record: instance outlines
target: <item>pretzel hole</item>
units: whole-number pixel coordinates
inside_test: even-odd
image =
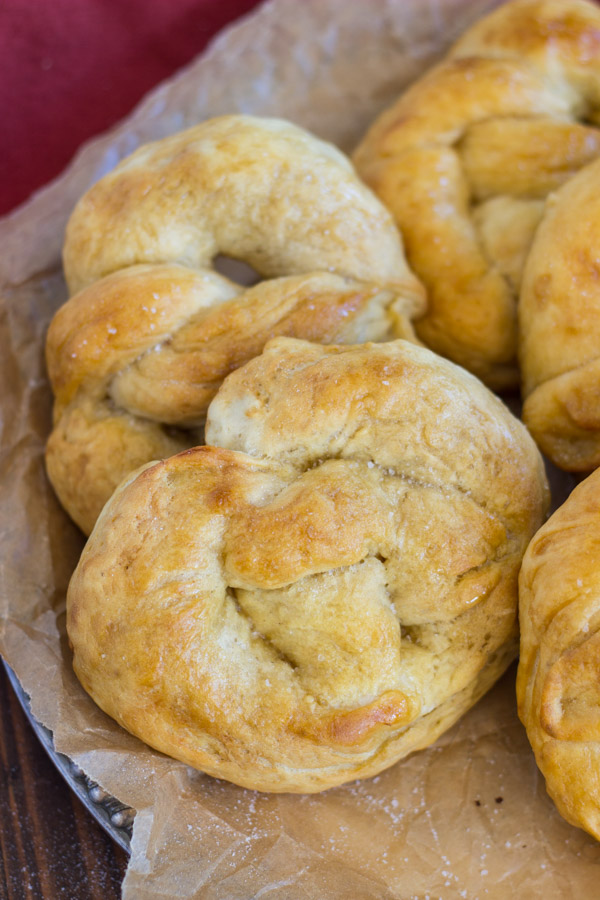
[[[175,440],[179,440],[188,442],[192,441],[199,445],[204,443],[204,426],[198,426],[194,428],[184,428],[177,425],[163,424],[162,427],[165,434],[169,437]]]
[[[421,641],[422,629],[417,626],[412,626],[400,625],[401,636],[401,640],[416,645],[420,645]]]
[[[248,287],[258,283],[261,279],[260,274],[251,266],[246,262],[219,253],[213,260],[213,266],[217,273],[222,275],[237,284]]]

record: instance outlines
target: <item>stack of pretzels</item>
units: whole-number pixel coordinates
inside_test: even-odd
[[[586,472],[600,464],[600,350],[600,96],[600,10],[585,0],[513,0],[473,27],[441,62],[376,121],[354,155],[359,176],[342,153],[287,122],[231,114],[136,151],[81,198],[67,229],[63,263],[72,298],[57,312],[48,336],[48,366],[57,402],[47,454],[48,473],[66,509],[90,537],[68,591],[68,629],[80,682],[106,712],[153,746],[213,775],[264,791],[314,791],[374,774],[439,736],[493,684],[517,653],[517,578],[522,563],[520,710],[553,796],[569,818],[600,837],[600,794],[592,791],[598,673],[595,546],[600,482],[592,477],[538,534],[549,504],[542,458],[527,430],[491,392],[523,384],[525,422],[542,450],[563,467]],[[219,255],[248,264],[258,280],[246,288],[216,271]]]

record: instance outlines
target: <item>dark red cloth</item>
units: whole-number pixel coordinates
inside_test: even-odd
[[[27,199],[30,193],[60,173],[83,141],[100,133],[126,115],[149,89],[193,59],[223,26],[257,6],[257,0],[1,0],[0,15],[0,215]]]

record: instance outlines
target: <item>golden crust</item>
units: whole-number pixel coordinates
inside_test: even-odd
[[[389,213],[357,177],[344,154],[286,121],[226,115],[140,149],[101,180],[80,200],[69,221],[64,250],[65,273],[71,290],[77,292],[58,313],[50,328],[47,347],[48,368],[56,396],[55,427],[48,446],[48,471],[59,497],[73,518],[88,533],[104,503],[121,479],[143,462],[197,443],[208,405],[225,375],[260,351],[268,339],[279,334],[326,342],[355,342],[412,336],[410,319],[424,308],[423,290],[406,265],[400,238]],[[250,263],[266,280],[247,290],[216,273],[211,266],[219,253]]]
[[[547,212],[537,232],[525,269],[519,309],[520,333],[520,351],[524,399],[523,418],[542,450],[560,467],[576,471],[590,471],[600,464],[600,160],[583,169],[549,199]]]
[[[393,106],[376,120],[353,157],[360,173],[391,210],[406,242],[408,260],[428,290],[429,309],[417,325],[417,333],[427,345],[470,369],[492,387],[500,390],[517,383],[517,300],[523,268],[536,227],[543,213],[543,198],[600,153],[600,131],[595,124],[600,118],[600,10],[587,0],[513,0],[475,25],[456,43],[445,60],[408,89]]]
[[[138,264],[177,262],[195,269],[209,269],[218,253],[245,261],[265,279],[323,271],[393,287],[406,299],[407,309],[423,307],[421,287],[405,264],[400,239],[386,209],[358,179],[348,159],[332,145],[283,120],[237,115],[213,118],[189,129],[140,148],[94,185],[79,201],[68,223],[63,254],[65,273],[71,294],[114,271]]]
[[[547,490],[540,456],[523,426],[476,379],[426,350],[404,341],[348,347],[324,346],[278,337],[256,358],[230,375],[211,404],[207,422],[208,446],[188,450],[130,477],[105,506],[68,589],[68,627],[78,678],[102,708],[149,744],[206,772],[251,788],[276,791],[314,791],[377,773],[411,751],[428,745],[482,695],[514,657],[516,638],[516,578],[524,548],[545,515]]]
[[[519,714],[525,726],[539,767],[544,775],[548,792],[565,818],[600,839],[600,691],[598,674],[600,670],[600,571],[598,560],[600,552],[600,470],[595,470],[571,495],[534,537],[525,555],[519,581],[521,648],[517,684]]]

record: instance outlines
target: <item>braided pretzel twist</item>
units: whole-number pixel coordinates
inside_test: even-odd
[[[48,367],[56,398],[53,431],[47,447],[47,471],[63,504],[82,529],[89,533],[104,503],[123,477],[146,461],[167,456],[199,442],[208,404],[225,375],[260,351],[270,336],[284,334],[322,341],[352,342],[412,336],[409,318],[423,308],[423,290],[405,264],[401,242],[389,213],[357,178],[348,160],[337,149],[282,121],[228,115],[140,149],[94,186],[79,202],[68,224],[64,253],[65,272],[70,289],[77,292],[53,319],[47,342]],[[267,280],[245,290],[212,270],[212,261],[220,252],[249,263]]]
[[[495,390],[517,383],[516,351],[517,347],[516,304],[524,263],[548,193],[600,154],[600,9],[585,0],[514,0],[474,25],[454,46],[446,59],[415,84],[375,122],[353,157],[360,173],[391,209],[406,241],[408,260],[427,288],[430,309],[417,325],[417,333],[426,344],[473,371]]]
[[[517,681],[519,712],[550,794],[562,815],[571,823],[586,830],[600,841],[600,691],[598,675],[600,659],[600,572],[598,565],[600,550],[600,470],[596,471],[574,490],[567,500],[535,535],[524,558],[519,583],[519,611],[521,627],[521,650]]]
[[[212,402],[207,421],[207,446],[189,450],[132,476],[109,500],[86,546],[68,593],[68,627],[78,678],[103,709],[151,745],[213,775],[261,790],[313,791],[378,772],[411,751],[428,745],[482,695],[515,656],[516,577],[525,546],[542,520],[548,499],[540,454],[523,426],[473,377],[421,347],[403,341],[347,347],[319,345],[278,337],[257,357],[228,377]]]
[[[523,418],[542,451],[563,469],[589,472],[600,464],[600,159],[584,168],[548,200],[547,211],[537,231],[524,273],[519,308],[521,366],[524,398]]]

